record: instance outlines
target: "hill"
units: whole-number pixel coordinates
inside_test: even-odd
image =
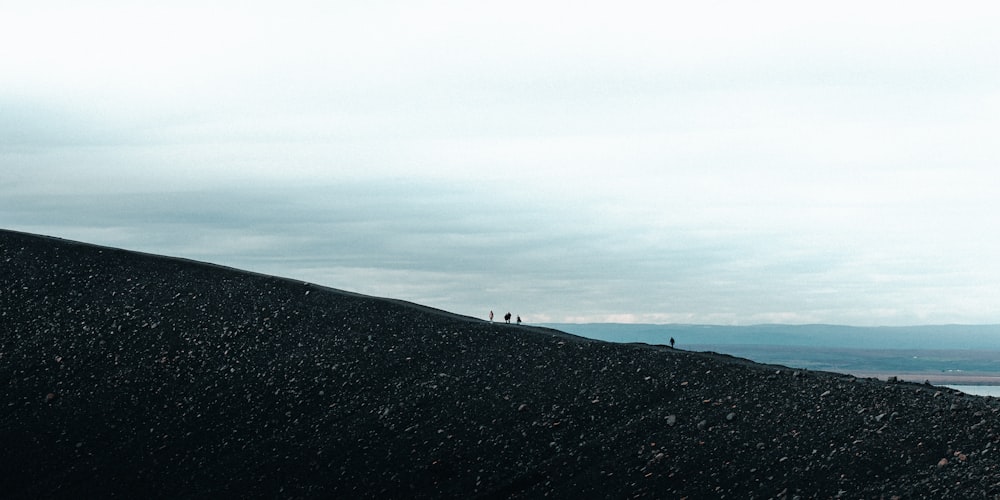
[[[876,376],[883,380],[893,377],[915,381],[928,381],[935,384],[981,385],[1000,386],[1000,325],[932,325],[893,327],[858,327],[834,325],[754,325],[748,326],[665,324],[616,324],[612,323],[572,324],[551,323],[544,326],[595,339],[616,342],[659,344],[668,344],[671,337],[677,339],[677,347],[699,351],[713,351],[751,359],[758,362],[850,374],[861,377]]]
[[[640,344],[603,343],[548,329],[490,323],[402,301],[372,297],[213,265],[0,230],[0,376],[5,381],[0,426],[0,488],[8,498],[150,497],[411,498],[626,498],[829,498],[982,498],[1000,495],[1000,455],[997,451],[999,402],[927,385],[883,382],[833,373],[796,370],[719,355]]]
[[[551,323],[545,326],[597,339],[618,342],[639,342],[651,344],[664,344],[673,336],[684,345],[697,346],[725,345],[732,346],[811,347],[823,349],[846,349],[971,350],[1000,352],[1000,325],[938,325],[861,327],[855,326],[812,324],[801,325],[769,324],[740,326],[724,325],[592,323],[587,324]]]

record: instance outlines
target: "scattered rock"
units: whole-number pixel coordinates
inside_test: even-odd
[[[601,498],[616,497],[681,498],[814,498],[992,498],[1000,488],[999,426],[1000,400],[973,397],[920,385],[761,365],[725,355],[590,340],[542,328],[511,329],[411,303],[370,297],[211,265],[0,231],[0,322],[0,376],[5,383],[0,470],[4,495],[14,498],[69,498],[81,493],[100,498],[195,497],[214,492],[229,497],[320,498]]]

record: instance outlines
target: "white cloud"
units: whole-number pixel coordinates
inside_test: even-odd
[[[392,295],[472,314],[491,303],[523,303],[526,317],[700,322],[818,321],[862,324],[997,320],[991,288],[1000,280],[1000,267],[992,264],[1000,239],[990,234],[1000,155],[992,135],[998,124],[997,9],[990,4],[844,2],[822,6],[790,2],[505,2],[294,2],[285,4],[176,2],[153,8],[113,2],[19,4],[0,15],[0,215],[12,227],[243,266],[373,293]]]

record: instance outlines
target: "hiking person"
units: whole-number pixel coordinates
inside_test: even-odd
[[[519,315],[518,315],[516,319],[517,324],[520,325],[522,321]]]
[[[510,312],[507,312],[504,317],[506,323],[509,324],[510,322],[511,316],[512,316]]]
[[[669,340],[671,349],[672,348],[674,348],[675,340],[672,336]]]
[[[491,310],[490,309],[489,316],[489,320],[492,324],[494,317],[494,312]]]

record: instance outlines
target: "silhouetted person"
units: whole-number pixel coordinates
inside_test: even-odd
[[[494,314],[492,310],[490,310],[489,314],[489,318],[490,322],[493,322],[494,316]]]
[[[512,316],[510,312],[509,312],[505,314],[504,318],[506,323],[509,324],[510,322],[511,316]]]
[[[518,325],[520,325],[522,321],[519,315],[518,315],[516,319]]]
[[[669,341],[670,343],[671,348],[673,348],[675,343],[675,340],[672,336]]]

